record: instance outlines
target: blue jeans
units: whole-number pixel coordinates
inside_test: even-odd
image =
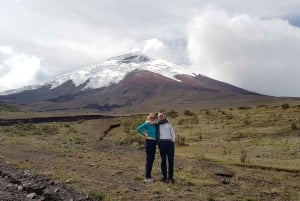
[[[147,178],[151,178],[152,167],[155,159],[156,147],[157,144],[155,140],[145,140],[146,159],[145,173],[145,177]]]
[[[165,140],[160,140],[158,144],[161,158],[161,169],[162,175],[164,179],[173,179],[174,169],[174,153],[175,149],[174,146],[174,142],[168,140],[164,141]],[[168,172],[167,169],[167,159],[168,161]]]

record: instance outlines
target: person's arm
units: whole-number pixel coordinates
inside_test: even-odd
[[[172,141],[175,142],[175,135],[174,130],[171,124],[170,125],[170,129]]]
[[[147,123],[146,122],[142,124],[137,127],[136,130],[139,134],[143,136],[147,136],[148,135],[146,131]]]

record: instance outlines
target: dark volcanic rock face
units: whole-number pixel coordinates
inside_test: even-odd
[[[146,62],[150,60],[150,58],[145,55],[131,54],[124,54],[126,55],[122,55],[117,57],[110,58],[116,60],[119,60],[119,63],[141,63]]]

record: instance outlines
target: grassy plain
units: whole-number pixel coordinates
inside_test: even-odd
[[[120,200],[206,200],[210,201],[233,200],[247,201],[264,200],[300,200],[300,106],[296,103],[290,103],[286,105],[261,105],[250,107],[223,108],[186,110],[181,112],[171,111],[167,112],[168,118],[173,124],[177,137],[175,159],[175,184],[168,184],[159,182],[149,183],[144,183],[143,179],[145,155],[141,138],[135,131],[135,127],[145,119],[145,115],[134,115],[130,117],[118,117],[111,119],[92,120],[86,121],[31,124],[18,124],[0,127],[0,160],[7,161],[21,168],[30,169],[35,173],[42,174],[66,183],[81,191],[89,192],[93,196],[105,201]],[[158,149],[154,166],[153,175],[156,179],[160,178],[160,165]],[[103,133],[111,124],[121,124],[106,134]],[[15,112],[2,112],[1,116],[13,117]]]

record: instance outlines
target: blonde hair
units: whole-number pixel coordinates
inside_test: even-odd
[[[156,117],[155,113],[150,113],[147,117],[146,119],[149,121],[151,121],[151,117],[157,118]]]

